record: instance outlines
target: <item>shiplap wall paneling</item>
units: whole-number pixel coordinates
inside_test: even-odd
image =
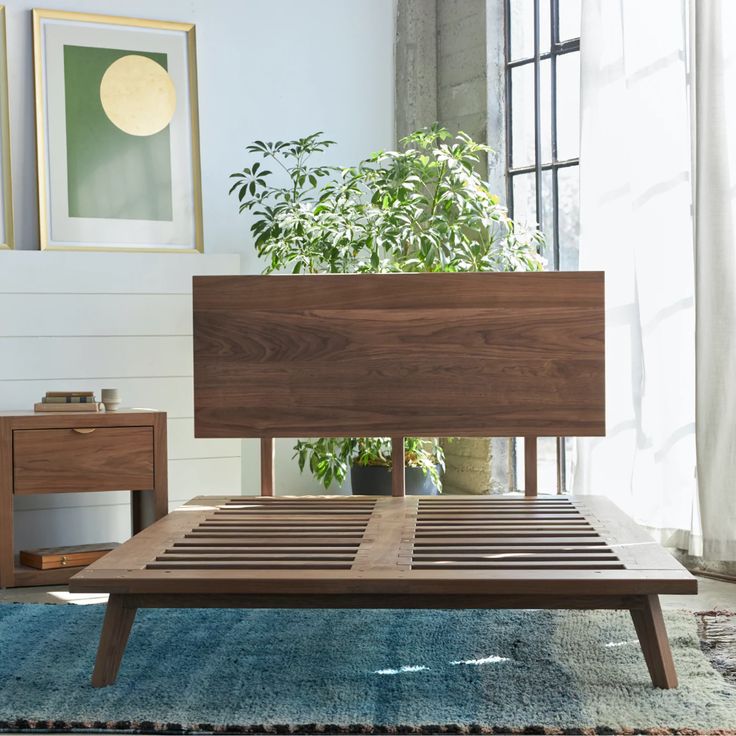
[[[68,253],[5,252],[0,260],[0,409],[28,409],[48,390],[119,388],[124,406],[160,408],[168,413],[169,465],[169,491],[172,508],[197,494],[241,493],[241,442],[237,440],[195,440],[193,433],[191,310],[191,280],[193,275],[239,273],[240,264],[238,255]],[[121,541],[129,535],[129,493],[44,494],[16,499],[16,548],[108,541]]]

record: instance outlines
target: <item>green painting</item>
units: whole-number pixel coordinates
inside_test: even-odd
[[[169,123],[176,105],[175,89],[168,74],[166,54],[64,45],[64,71],[68,191],[68,211],[70,217],[101,218],[128,220],[172,221],[172,185]]]

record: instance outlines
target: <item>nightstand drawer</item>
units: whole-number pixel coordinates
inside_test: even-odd
[[[154,464],[153,431],[151,427],[82,427],[73,428],[13,430],[14,494],[61,492],[125,490],[148,490],[154,487]]]

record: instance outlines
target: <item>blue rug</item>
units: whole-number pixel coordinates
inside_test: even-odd
[[[680,611],[666,615],[681,686],[677,691],[653,690],[628,614],[622,612],[286,610],[139,610],[117,684],[97,691],[89,683],[103,612],[102,606],[0,604],[0,729],[135,729],[147,731],[318,732],[451,732],[602,733],[621,732],[680,733],[736,732],[736,691],[711,666],[699,647],[695,616]]]

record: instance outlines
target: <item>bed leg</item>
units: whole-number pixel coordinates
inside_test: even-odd
[[[668,639],[658,595],[648,595],[641,598],[642,607],[632,608],[630,612],[654,687],[664,689],[676,688],[678,684],[676,671]]]
[[[110,685],[115,682],[133,622],[138,608],[129,604],[125,595],[111,593],[107,606],[100,639],[95,665],[92,677],[92,686],[98,688]]]

